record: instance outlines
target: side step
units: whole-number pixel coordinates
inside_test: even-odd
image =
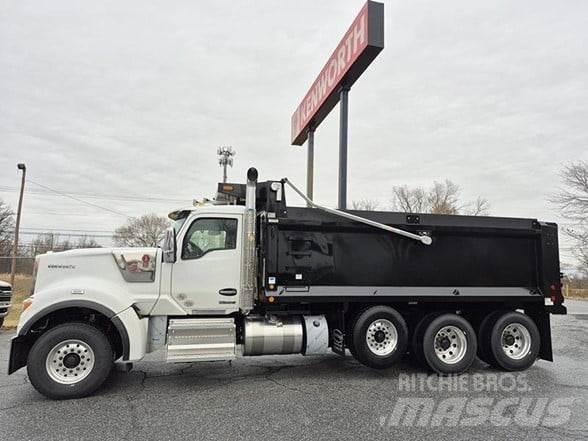
[[[236,327],[233,318],[193,318],[189,319],[170,319],[168,327],[167,362],[182,362],[216,360],[229,360],[236,357]]]

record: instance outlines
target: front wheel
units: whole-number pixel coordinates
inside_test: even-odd
[[[57,326],[44,333],[34,344],[29,353],[27,365],[27,370],[30,381],[39,392],[52,399],[62,399],[77,398],[88,396],[101,386],[111,371],[113,363],[113,349],[104,333],[92,326],[81,323],[69,323]]]
[[[353,349],[352,353],[357,360],[369,367],[379,369],[389,368],[399,360],[406,351],[408,339],[408,330],[405,320],[396,310],[387,306],[375,306],[367,309],[358,315],[352,327],[352,341]]]

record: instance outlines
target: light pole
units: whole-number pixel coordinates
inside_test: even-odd
[[[19,232],[20,223],[22,207],[24,189],[26,177],[26,165],[23,163],[17,163],[17,169],[22,171],[21,185],[20,190],[16,222],[14,239],[12,255],[11,270],[11,275],[10,282],[13,289],[14,289],[14,283],[16,268],[16,261],[18,248]]]
[[[223,183],[227,183],[227,166],[233,166],[233,157],[236,153],[231,146],[223,146],[218,148],[217,153],[219,157],[219,164],[223,169]]]

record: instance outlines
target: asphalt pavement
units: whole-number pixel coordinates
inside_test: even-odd
[[[94,396],[78,400],[52,401],[38,394],[29,383],[24,368],[9,377],[5,374],[12,331],[0,331],[0,440],[132,440],[232,439],[299,440],[335,439],[472,440],[547,440],[588,439],[588,301],[568,301],[570,315],[553,317],[552,322],[555,363],[539,361],[525,373],[509,374],[492,369],[478,360],[467,374],[446,379],[431,375],[407,359],[394,368],[378,372],[362,366],[350,356],[343,358],[334,354],[312,357],[294,356],[248,357],[229,362],[169,365],[160,361],[136,363],[131,373],[113,372],[105,384]]]

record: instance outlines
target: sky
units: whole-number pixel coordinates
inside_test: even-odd
[[[19,179],[16,162],[26,162],[28,179],[22,219],[23,231],[85,231],[106,236],[129,217],[154,212],[162,215],[197,198],[211,197],[222,175],[215,156],[218,145],[231,145],[238,152],[229,179],[243,182],[247,168],[256,166],[262,180],[287,177],[304,189],[307,148],[290,145],[290,117],[364,2],[358,0],[234,1],[229,2],[163,1],[0,0],[0,198],[16,208]],[[427,186],[447,178],[460,185],[464,201],[483,196],[491,202],[491,215],[535,218],[561,222],[548,198],[560,185],[559,171],[564,163],[588,157],[588,2],[584,0],[385,1],[385,48],[350,91],[348,201],[366,198],[378,200],[382,209],[389,206],[393,185]],[[315,132],[315,200],[334,207],[337,199],[338,106]],[[571,260],[569,244],[563,243],[563,260]],[[51,193],[47,187],[78,199]]]

